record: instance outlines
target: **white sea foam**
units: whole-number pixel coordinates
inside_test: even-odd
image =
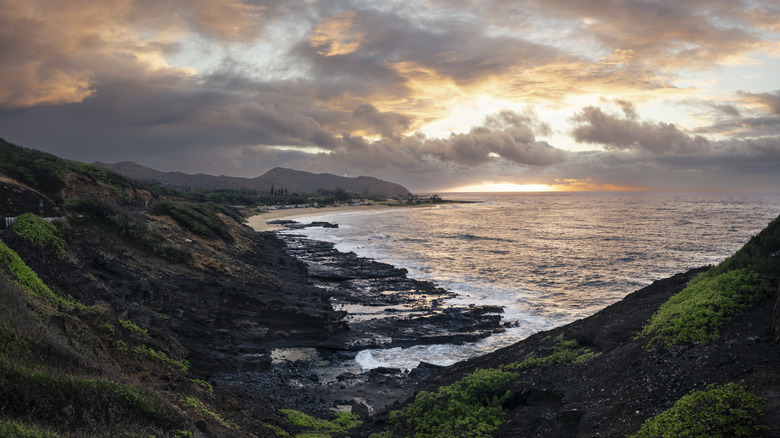
[[[780,194],[622,193],[526,193],[518,194],[457,195],[464,200],[484,200],[488,202],[444,205],[433,208],[388,210],[330,214],[308,219],[339,223],[339,229],[311,228],[295,231],[311,238],[335,243],[337,249],[406,268],[411,277],[432,281],[460,295],[451,302],[458,305],[485,304],[505,306],[504,319],[518,322],[518,327],[466,346],[418,346],[405,349],[365,350],[358,355],[357,362],[364,368],[383,366],[409,368],[420,361],[445,364],[490,351],[535,333],[591,314],[651,282],[691,268],[718,263],[738,249],[780,213]]]

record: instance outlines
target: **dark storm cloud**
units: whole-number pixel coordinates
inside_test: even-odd
[[[596,173],[595,178],[646,178],[650,187],[657,176],[705,174],[697,159],[730,174],[729,164],[757,159],[770,163],[777,152],[773,138],[720,144],[690,133],[671,123],[642,121],[630,98],[613,100],[623,115],[610,114],[597,107],[585,107],[573,117],[575,139],[604,146],[608,151],[574,155],[546,142],[554,131],[530,112],[499,112],[478,125],[443,138],[429,138],[413,131],[448,115],[460,97],[484,96],[509,102],[561,104],[572,93],[670,92],[678,67],[709,68],[775,42],[766,30],[780,31],[780,7],[769,1],[633,1],[623,0],[467,1],[378,4],[351,1],[147,0],[108,1],[0,0],[0,135],[14,142],[83,161],[133,160],[164,169],[254,176],[276,165],[414,179],[422,185],[486,176],[584,177],[586,168]],[[734,103],[710,103],[713,125],[697,132],[727,134],[739,138],[776,135],[780,126],[780,93],[741,93]],[[222,65],[199,71],[167,64],[172,55],[185,50],[191,36],[225,55]],[[251,53],[254,42],[285,41],[276,54]],[[275,66],[266,78],[257,66],[268,60]],[[282,36],[270,34],[284,28],[282,22],[292,30]],[[305,151],[328,151],[316,156]]]
[[[403,114],[395,112],[380,112],[377,108],[370,104],[364,104],[357,107],[353,112],[346,128],[348,131],[355,130],[364,130],[371,134],[378,134],[384,137],[396,137],[406,132],[408,132],[411,126],[411,118]]]
[[[628,112],[628,117],[622,118],[613,114],[606,113],[598,107],[588,106],[570,119],[577,125],[572,132],[575,139],[580,142],[593,143],[603,145],[606,149],[619,150],[635,150],[657,155],[681,155],[707,152],[710,148],[709,141],[701,136],[688,134],[677,128],[674,124],[661,122],[653,123],[636,120],[636,113]]]
[[[571,160],[544,170],[549,182],[574,185],[580,181],[595,185],[615,185],[623,187],[640,187],[659,190],[759,191],[772,190],[777,187],[778,176],[777,171],[780,166],[780,137],[769,137],[757,140],[732,140],[714,143],[709,153],[678,156],[659,156],[639,153],[635,151],[590,151],[573,154]]]

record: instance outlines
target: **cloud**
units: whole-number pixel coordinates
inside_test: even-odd
[[[348,131],[360,130],[365,131],[370,135],[374,134],[378,134],[384,137],[396,137],[409,131],[411,127],[411,119],[409,116],[395,112],[380,112],[377,108],[370,104],[364,104],[359,106],[354,110],[346,127]]]
[[[713,122],[709,125],[697,128],[695,132],[703,134],[712,134],[722,136],[731,136],[735,138],[770,136],[780,134],[780,91],[759,93],[738,92],[736,97],[740,100],[739,104],[730,103],[726,104],[706,101],[687,101],[686,104],[710,109],[712,113],[708,116]]]
[[[625,187],[638,187],[655,190],[755,191],[775,191],[780,167],[780,135],[754,140],[726,140],[713,143],[709,153],[677,156],[644,154],[638,151],[590,151],[575,153],[567,162],[544,169],[548,183],[565,183],[569,181],[586,181],[593,185],[613,185]]]
[[[695,104],[708,125],[691,132],[676,124],[643,120],[637,112],[645,100],[695,94],[697,90],[676,88],[685,70],[709,71],[760,50],[775,54],[780,9],[772,1],[711,1],[545,0],[476,2],[472,0],[405,2],[222,0],[133,0],[109,1],[0,0],[0,136],[73,159],[110,161],[135,160],[160,169],[254,176],[277,164],[314,170],[396,176],[437,187],[460,178],[476,181],[488,174],[510,179],[584,177],[585,168],[625,183],[634,175],[651,186],[658,174],[677,182],[675,162],[706,173],[695,164],[712,161],[712,169],[761,156],[771,163],[774,137],[780,133],[780,92],[753,91]],[[504,111],[451,128],[457,133],[439,139],[415,132],[477,101],[492,109],[530,104],[561,112],[569,102],[600,95],[623,96],[598,105],[614,105],[617,112],[586,105],[571,118],[575,140],[603,147],[606,151],[575,153],[561,149],[556,137],[565,126],[553,128],[528,111]],[[183,66],[199,54],[187,51],[199,45],[221,64]],[[722,144],[717,139],[743,142]]]
[[[780,116],[780,90],[772,92],[758,93],[740,92],[739,94],[745,103],[756,105],[761,107],[775,116]]]
[[[670,123],[659,122],[655,123],[638,121],[632,106],[623,101],[622,105],[626,114],[625,118],[606,113],[598,107],[588,106],[572,117],[571,121],[577,125],[572,132],[575,139],[579,142],[593,143],[602,145],[609,150],[630,150],[639,151],[655,155],[681,155],[707,152],[710,148],[709,141],[700,135],[690,135]]]
[[[0,68],[0,107],[10,108],[78,103],[98,92],[105,82],[123,74],[122,68],[130,65],[148,71],[169,68],[164,58],[180,49],[179,40],[194,33],[222,43],[250,42],[261,34],[264,22],[280,12],[277,8],[247,3],[237,0],[175,0],[162,2],[145,0],[126,0],[119,2],[79,0],[64,2],[53,0],[0,0],[0,52],[4,56]]]

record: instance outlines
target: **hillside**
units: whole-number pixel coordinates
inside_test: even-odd
[[[344,177],[324,173],[320,174],[281,168],[275,168],[256,178],[246,178],[198,174],[194,175],[177,172],[163,172],[145,167],[133,162],[124,162],[113,164],[95,162],[96,166],[108,169],[135,180],[149,182],[154,182],[164,186],[177,188],[202,189],[236,189],[247,188],[263,192],[268,192],[273,188],[286,190],[290,193],[316,193],[318,189],[334,190],[340,188],[350,192],[366,195],[403,196],[410,193],[407,189],[397,184],[366,176],[354,177]]]
[[[462,436],[479,437],[617,437],[706,436],[733,437],[780,436],[780,302],[778,298],[780,275],[780,216],[731,257],[715,267],[692,270],[651,284],[592,316],[553,330],[538,333],[510,347],[437,370],[429,380],[415,389],[420,392],[401,409],[375,416],[375,422],[359,436],[382,431],[381,437],[411,436],[412,430],[430,437]]]
[[[333,311],[324,292],[308,283],[303,264],[286,255],[279,240],[246,228],[234,213],[173,198],[153,195],[139,184],[106,170],[5,143],[0,145],[3,197],[0,216],[17,216],[11,228],[0,232],[0,436],[69,437],[96,436],[150,437],[225,436],[275,436],[265,425],[281,422],[282,414],[269,401],[251,400],[249,404],[235,400],[239,393],[227,386],[215,387],[206,380],[215,372],[258,371],[269,367],[267,344],[276,340],[289,343],[320,341],[346,329],[341,313]],[[39,198],[44,198],[46,208],[67,220],[49,223],[37,216]],[[20,212],[30,206],[33,214]]]
[[[400,324],[366,321],[372,334],[361,339],[359,324],[347,324],[344,313],[332,310],[330,295],[350,293],[349,288],[367,284],[376,301],[448,293],[405,278],[405,270],[358,259],[353,253],[337,255],[325,244],[291,248],[303,255],[296,259],[275,235],[251,231],[234,211],[152,192],[145,185],[99,167],[67,160],[0,141],[0,215],[17,217],[10,229],[0,228],[0,437],[341,437],[604,437],[687,436],[780,436],[780,311],[777,294],[780,275],[780,216],[725,262],[655,282],[592,316],[534,336],[501,350],[447,367],[421,366],[409,373],[389,368],[358,374],[347,371],[323,383],[313,371],[323,357],[279,359],[273,349],[321,346],[337,359],[353,358],[360,345],[373,346],[377,340],[411,332],[410,342],[443,340],[434,329],[481,337],[500,327],[486,325],[468,334],[469,323],[497,321],[496,308],[479,317],[478,306],[457,314],[460,325],[429,301],[418,319],[432,325],[413,327],[413,318],[403,318]],[[333,406],[351,406],[355,414],[332,414]],[[382,283],[362,269],[366,267],[387,277]],[[330,290],[313,285],[329,278]],[[39,215],[64,218],[50,223]],[[304,259],[319,259],[313,270]],[[371,406],[390,406],[378,412]]]

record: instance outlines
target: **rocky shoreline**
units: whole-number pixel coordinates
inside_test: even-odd
[[[780,383],[780,352],[770,332],[770,320],[776,296],[769,297],[746,314],[728,324],[719,340],[708,344],[677,347],[654,346],[649,348],[636,335],[655,310],[704,269],[695,269],[652,283],[593,315],[558,328],[538,333],[518,343],[491,353],[445,367],[422,364],[408,373],[398,369],[381,368],[365,372],[346,371],[332,380],[314,378],[317,360],[293,361],[272,369],[271,376],[291,375],[294,380],[288,380],[287,394],[311,390],[317,398],[298,398],[290,405],[311,413],[326,415],[332,409],[351,410],[367,420],[362,427],[352,432],[350,437],[366,437],[385,428],[388,412],[404,407],[418,391],[432,391],[452,383],[478,369],[496,368],[521,361],[530,354],[549,355],[558,339],[572,339],[593,352],[594,358],[584,364],[554,365],[526,370],[508,388],[514,395],[504,404],[509,414],[494,436],[575,437],[627,436],[638,430],[644,420],[671,407],[674,402],[694,389],[704,389],[709,385],[738,381],[766,400],[765,412],[774,412],[780,405],[777,388]],[[348,303],[378,307],[398,305],[421,298],[408,290],[423,291],[430,299],[417,304],[419,312],[431,310],[449,296],[449,292],[405,278],[404,270],[335,251],[332,245],[288,234],[279,236],[287,243],[287,252],[305,263],[312,283],[326,290],[333,304]],[[393,323],[384,325],[373,320],[364,325],[359,319],[350,324],[351,330],[338,334],[321,345],[332,343],[339,349],[334,357],[343,357],[362,336],[383,347],[409,342],[420,333],[413,330],[397,339],[376,337],[393,332]],[[447,320],[436,328],[452,336],[447,342],[465,342],[489,334],[492,312],[471,314],[459,308],[456,318]],[[775,415],[769,414],[764,421],[769,436],[779,436],[780,422]],[[491,330],[501,330],[498,317]],[[420,337],[419,344],[432,338]],[[472,317],[472,325],[462,322]]]
[[[364,417],[402,403],[413,394],[416,384],[425,380],[439,366],[423,363],[412,371],[383,367],[364,371],[354,360],[359,351],[368,348],[388,348],[435,344],[459,344],[475,341],[505,330],[501,318],[502,308],[495,306],[451,306],[444,301],[456,295],[430,282],[407,278],[407,270],[348,253],[339,252],[329,243],[312,240],[300,235],[273,233],[275,237],[285,242],[285,253],[306,264],[306,278],[326,295],[335,309],[343,316],[348,328],[323,340],[313,339],[280,340],[267,343],[262,357],[266,365],[260,370],[213,374],[212,378],[219,385],[231,387],[233,391],[261,394],[268,397],[281,408],[292,408],[325,416],[334,410],[350,410]],[[295,222],[286,222],[287,229],[298,229],[302,226]],[[317,223],[312,226],[336,227],[335,224]]]

